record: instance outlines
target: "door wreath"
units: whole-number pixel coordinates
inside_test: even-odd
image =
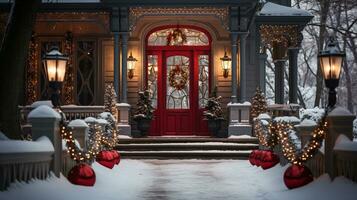
[[[169,73],[169,85],[177,90],[181,90],[185,88],[188,80],[188,74],[187,70],[183,69],[183,67],[178,65],[176,65],[175,68],[171,69]]]

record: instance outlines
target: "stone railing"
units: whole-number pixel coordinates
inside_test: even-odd
[[[105,111],[105,107],[103,106],[87,106],[67,105],[63,105],[65,106],[61,106],[61,111],[65,114],[66,118],[66,120],[70,121],[76,119],[83,119],[89,117],[96,117],[101,113]],[[19,106],[20,112],[22,116],[22,121],[27,121],[27,116],[35,107],[27,105],[28,106]]]
[[[274,117],[279,116],[294,116],[299,117],[299,113],[300,105],[296,104],[271,104],[273,105],[268,105],[268,113],[272,116]]]
[[[328,173],[332,179],[338,176],[345,176],[353,181],[357,182],[357,142],[352,141],[353,137],[352,133],[353,121],[355,116],[343,108],[337,107],[329,113],[327,117],[328,129],[325,139],[322,146],[314,157],[310,159],[305,163],[316,178],[325,173]],[[302,148],[309,141],[313,131],[317,124],[313,121],[306,119],[300,123],[295,125],[298,137],[300,138]],[[281,165],[287,164],[287,161],[283,155],[279,144],[274,150],[280,157]],[[268,121],[272,119],[263,118],[259,119]]]
[[[5,190],[9,186],[11,182],[18,181],[28,181],[34,178],[41,179],[46,179],[48,175],[50,170],[50,166],[54,152],[52,144],[47,137],[42,137],[35,141],[28,141],[8,140],[4,140],[0,141],[0,190]],[[21,144],[21,150],[17,147]]]
[[[252,126],[250,123],[250,109],[251,105],[248,101],[244,103],[229,103],[227,106],[229,110],[229,118],[228,135],[251,135],[252,133]]]

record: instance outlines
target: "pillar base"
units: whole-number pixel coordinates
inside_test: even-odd
[[[130,108],[131,107],[129,104],[125,103],[119,103],[117,104],[116,104],[118,111],[119,114],[118,123],[119,134],[122,135],[132,136],[131,135],[131,126],[129,122]]]
[[[249,121],[249,113],[251,105],[249,102],[241,103],[234,103],[230,102],[227,106],[229,110],[229,121],[228,132],[228,136],[235,135],[252,135],[252,126]]]

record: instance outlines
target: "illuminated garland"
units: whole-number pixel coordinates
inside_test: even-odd
[[[26,85],[25,83],[26,91],[26,104],[29,105],[38,100],[37,96],[38,76],[37,70],[38,66],[38,46],[39,46],[34,33],[33,33],[30,41],[28,55],[27,59],[26,78]]]
[[[117,131],[115,121],[111,117],[107,117],[106,120],[110,123],[106,125],[105,124],[104,130],[105,130],[103,134],[102,135],[101,142],[104,147],[107,150],[111,150],[116,146],[117,142]]]
[[[324,139],[328,129],[328,126],[325,113],[325,116],[321,120],[318,125],[313,131],[310,139],[306,145],[299,151],[294,143],[289,136],[291,131],[293,131],[293,127],[290,123],[282,122],[270,122],[267,126],[267,128],[265,128],[261,120],[256,119],[254,125],[255,133],[259,141],[260,145],[273,149],[277,144],[280,144],[284,157],[292,163],[292,164],[301,165],[309,159],[313,157],[321,146],[321,144]]]
[[[276,132],[276,122],[271,123],[271,122],[266,126],[264,126],[261,120],[257,119],[256,119],[254,123],[254,128],[256,136],[257,137],[260,144],[260,145],[270,148],[268,149],[273,149],[278,143]]]
[[[264,45],[272,47],[273,43],[283,44],[283,46],[288,47],[294,47],[298,45],[299,35],[298,26],[296,25],[261,25],[260,28],[260,33],[262,42]]]
[[[76,146],[75,141],[72,130],[63,124],[61,127],[61,132],[62,138],[66,141],[67,151],[72,159],[77,162],[90,162],[94,160],[96,156],[101,150],[101,146],[102,140],[101,136],[102,134],[101,127],[96,124],[92,125],[94,126],[89,129],[90,132],[94,131],[95,132],[91,135],[95,136],[89,139],[89,143],[88,147],[86,151],[80,149]]]
[[[289,136],[289,132],[293,129],[293,125],[286,123],[279,123],[277,127],[277,132],[279,141],[282,147],[282,150],[285,158],[289,160],[292,164],[302,165],[303,162],[305,162],[315,154],[321,146],[321,144],[327,132],[328,126],[326,119],[326,116],[324,116],[316,128],[313,130],[312,135],[308,143],[303,147],[301,151],[297,151],[297,147],[291,140]]]
[[[188,80],[188,76],[189,78],[187,71],[183,69],[183,68],[178,65],[177,64],[175,68],[170,70],[169,75],[169,85],[177,90],[181,90],[184,89]]]
[[[63,90],[63,99],[65,104],[72,104],[76,103],[74,101],[74,69],[72,56],[73,52],[73,37],[71,32],[67,32],[66,35],[66,39],[64,45],[64,54],[66,54],[67,55],[69,59],[67,62],[66,69],[66,73]]]

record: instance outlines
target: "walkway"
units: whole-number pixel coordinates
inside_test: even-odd
[[[325,200],[332,199],[341,199],[341,193],[344,200],[354,199],[357,195],[357,185],[343,178],[339,178],[331,184],[327,176],[322,177],[308,186],[294,190],[287,190],[284,185],[282,178],[284,169],[279,166],[265,171],[259,168],[251,166],[246,160],[123,160],[120,164],[111,170],[103,167],[96,163],[93,166],[97,176],[97,180],[94,187],[85,187],[72,185],[63,177],[60,179],[54,178],[44,181],[34,181],[30,184],[20,183],[13,184],[7,192],[0,192],[0,200],[7,199],[16,200],[18,199],[35,200],[77,200],[81,199],[88,200],[139,200],[143,199],[152,200],[251,200],[270,200],[281,199],[298,200],[321,199]]]

